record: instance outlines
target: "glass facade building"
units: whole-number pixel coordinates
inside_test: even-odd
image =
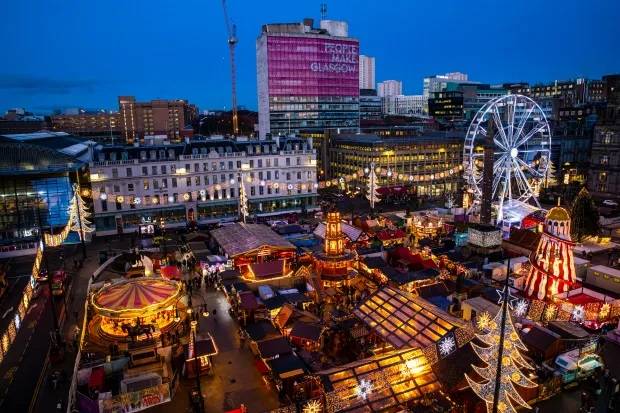
[[[262,138],[268,133],[275,135],[284,135],[312,130],[322,131],[327,128],[354,127],[359,126],[359,43],[356,39],[330,35],[328,31],[323,29],[313,29],[302,24],[264,25],[262,34],[257,41],[257,69],[259,104],[259,133]]]
[[[88,183],[86,173],[79,169],[82,164],[69,157],[54,151],[36,146],[13,143],[0,143],[3,156],[0,168],[0,255],[15,254],[20,255],[19,251],[35,249],[40,229],[50,233],[63,230],[69,218],[69,208],[73,193],[73,183],[77,181],[77,173],[81,174],[80,182]]]

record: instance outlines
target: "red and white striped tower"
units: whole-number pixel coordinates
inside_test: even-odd
[[[525,292],[529,297],[541,300],[549,300],[556,294],[568,291],[575,282],[575,273],[573,251],[575,243],[571,241],[570,230],[571,218],[565,209],[558,206],[551,209],[545,218],[544,229],[535,252],[530,255],[531,268],[525,283]]]

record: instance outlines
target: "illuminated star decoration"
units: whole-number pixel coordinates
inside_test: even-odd
[[[362,378],[356,388],[355,392],[357,396],[365,400],[368,396],[370,393],[372,389],[372,385],[370,381],[363,379]]]
[[[310,400],[309,402],[304,405],[302,412],[305,413],[322,413],[323,410],[321,402],[317,400]]]
[[[499,296],[498,305],[502,305],[506,291],[506,288],[508,288],[508,304],[510,309],[513,309],[515,302],[519,299],[513,295],[508,287],[504,287],[502,290],[496,289],[497,293]]]
[[[572,315],[574,320],[577,321],[583,321],[585,315],[585,311],[583,306],[581,305],[577,305],[573,308]]]
[[[476,324],[479,330],[484,330],[488,328],[491,321],[491,318],[489,313],[485,311],[484,311],[477,317]]]
[[[514,314],[518,317],[524,317],[527,313],[528,308],[528,304],[527,300],[523,299],[517,301],[516,305],[514,307]]]
[[[455,342],[454,337],[450,336],[447,336],[443,338],[439,344],[439,350],[442,356],[446,356],[453,352],[456,346]]]

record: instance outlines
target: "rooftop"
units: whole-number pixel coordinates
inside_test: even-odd
[[[407,292],[390,287],[383,287],[372,294],[354,310],[354,314],[395,348],[412,347],[418,347],[425,348],[437,342],[444,336],[458,327],[463,327],[465,323],[438,308],[424,299],[415,296]]]
[[[214,238],[227,255],[231,258],[254,251],[264,246],[274,248],[295,250],[295,246],[266,226],[261,224],[257,224],[235,223],[235,224],[223,227],[212,231],[211,233]]]

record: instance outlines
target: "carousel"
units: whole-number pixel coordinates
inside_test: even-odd
[[[412,224],[412,230],[417,240],[428,238],[435,238],[443,232],[443,220],[438,216],[433,214],[427,213],[422,213],[414,216]]]
[[[164,332],[168,331],[180,322],[185,311],[180,311],[178,305],[185,307],[184,298],[181,288],[181,284],[171,280],[151,278],[136,278],[120,281],[103,287],[92,295],[91,302],[95,315],[90,323],[89,328],[92,333],[109,341],[132,342],[156,338]]]

